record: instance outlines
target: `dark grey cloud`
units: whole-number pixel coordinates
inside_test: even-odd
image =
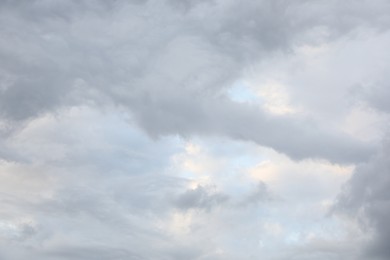
[[[238,139],[244,140],[271,147],[286,154],[295,159],[314,158],[325,158],[340,163],[348,163],[365,160],[369,157],[373,149],[370,145],[357,141],[345,134],[341,134],[336,131],[332,132],[312,121],[293,116],[285,116],[275,117],[267,114],[250,105],[238,104],[225,99],[203,100],[195,96],[183,97],[179,99],[160,100],[152,103],[148,101],[141,102],[142,109],[136,110],[143,114],[139,115],[136,111],[136,116],[142,126],[153,136],[175,132],[181,133],[185,136],[193,134],[212,134],[217,135],[224,132],[229,136]],[[189,116],[192,121],[187,121]],[[201,104],[192,105],[196,102]]]
[[[389,156],[390,148],[388,140],[382,150],[369,162],[358,167],[352,177],[345,186],[344,190],[339,196],[338,202],[336,205],[336,210],[346,213],[359,222],[367,233],[373,230],[373,237],[366,246],[363,258],[376,259],[388,259],[390,256],[389,246],[390,232],[389,226],[390,212],[390,160]]]
[[[298,1],[293,3],[282,1],[239,2],[222,1],[182,2],[186,9],[176,8],[177,3],[173,1],[166,4],[156,1],[115,2],[108,4],[103,1],[83,2],[70,1],[53,3],[37,1],[23,1],[15,5],[5,1],[2,6],[0,54],[2,58],[1,66],[2,84],[0,99],[1,115],[12,120],[23,120],[73,104],[113,104],[130,110],[144,129],[153,135],[178,134],[223,135],[256,142],[273,148],[297,159],[316,157],[343,162],[359,161],[367,157],[368,147],[338,133],[311,133],[310,125],[304,121],[289,119],[282,123],[276,118],[267,117],[263,111],[228,101],[223,98],[226,89],[252,64],[280,52],[287,54],[295,46],[304,40],[310,42],[310,32],[319,28],[325,28],[338,37],[360,26],[379,28],[385,27],[388,4],[380,1],[374,5],[362,0],[360,6],[350,2],[340,7],[334,3]],[[279,132],[279,128],[292,130],[289,136]],[[301,143],[312,145],[302,149]],[[341,17],[336,24],[334,17]]]
[[[195,189],[190,189],[179,195],[174,204],[180,209],[184,210],[195,209],[206,210],[210,210],[214,207],[217,207],[222,204],[228,201],[229,197],[227,195],[223,194],[213,191],[212,187],[197,186]]]

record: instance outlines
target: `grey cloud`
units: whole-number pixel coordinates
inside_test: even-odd
[[[225,99],[204,100],[195,96],[189,97],[183,96],[179,99],[171,99],[165,100],[161,97],[159,101],[145,101],[139,104],[143,109],[138,109],[142,114],[136,114],[137,118],[142,126],[152,135],[166,134],[177,132],[184,135],[210,133],[215,135],[224,132],[231,137],[242,140],[253,141],[258,144],[268,146],[285,153],[294,159],[315,158],[325,158],[340,163],[348,163],[365,160],[369,157],[373,149],[370,145],[359,142],[345,134],[333,133],[317,124],[301,118],[292,116],[286,116],[274,117],[264,113],[249,105],[237,104]],[[192,121],[187,121],[189,116]]]
[[[227,195],[212,191],[214,190],[210,187],[199,186],[194,189],[188,190],[183,193],[179,195],[175,202],[175,204],[178,208],[183,210],[196,209],[210,210],[214,207],[218,207],[220,205],[224,203],[229,199]]]
[[[365,86],[357,87],[355,90],[357,96],[359,96],[360,100],[367,102],[370,106],[378,111],[386,113],[390,113],[390,106],[388,101],[390,98],[390,93],[389,88],[390,80],[386,79],[375,83],[375,86]]]
[[[3,91],[0,100],[0,109],[3,116],[10,117],[17,120],[30,118],[30,117],[44,112],[58,106],[60,102],[60,98],[65,92],[66,94],[65,88],[67,88],[67,81],[62,77],[50,78],[50,75],[58,73],[58,72],[51,69],[47,69],[36,71],[33,69],[26,75],[18,75],[18,79],[14,82],[13,86]]]
[[[7,181],[0,186],[2,207],[0,222],[16,223],[21,218],[28,218],[33,222],[34,232],[26,239],[16,242],[8,238],[1,241],[0,245],[5,259],[83,259],[103,257],[117,259],[183,259],[243,259],[263,254],[258,249],[258,240],[262,218],[259,212],[266,213],[260,202],[267,198],[269,191],[262,182],[247,193],[238,195],[229,189],[218,192],[209,187],[205,187],[192,191],[186,190],[190,180],[181,179],[183,172],[173,173],[169,164],[171,155],[179,153],[169,146],[174,146],[174,140],[167,142],[160,140],[153,142],[144,138],[136,131],[122,135],[123,126],[116,121],[102,115],[96,118],[87,112],[87,116],[82,113],[71,120],[62,113],[61,124],[48,118],[41,119],[42,127],[35,120],[22,132],[15,134],[14,140],[21,142],[26,158],[34,158],[30,164],[25,163],[23,169],[8,167],[6,175],[1,175],[3,181]],[[104,152],[104,159],[114,162],[118,151],[130,147],[139,151],[140,153],[156,149],[156,157],[163,161],[158,163],[158,167],[150,167],[154,162],[155,158],[136,157],[131,160],[122,160],[128,167],[112,164],[99,170],[101,157],[82,156],[75,164],[53,162],[42,148],[43,140],[52,140],[52,134],[63,126],[64,121],[70,132],[56,139],[59,143],[64,142],[65,150],[73,153],[70,159],[84,154],[84,150],[88,151],[103,139],[115,147]],[[247,201],[247,207],[234,207],[231,201]],[[145,165],[143,171],[132,167],[138,161]],[[234,153],[222,156],[233,160],[237,159]],[[68,143],[67,134],[76,136],[73,142]],[[96,127],[93,122],[103,128],[101,130],[89,132]],[[243,183],[236,183],[234,189],[242,189]],[[21,162],[13,162],[8,165],[20,166]],[[82,125],[79,119],[89,118]],[[240,150],[233,146],[226,150]],[[88,167],[95,162],[99,167]],[[52,153],[59,148],[47,150]],[[20,177],[13,182],[8,179]],[[28,151],[39,151],[37,155]],[[98,118],[107,124],[100,124]],[[121,131],[111,131],[119,127]],[[158,146],[160,142],[165,150]],[[37,164],[42,167],[33,168]],[[112,166],[111,172],[106,170]],[[220,246],[227,252],[221,251]]]
[[[273,199],[273,196],[269,190],[265,182],[260,181],[257,185],[254,191],[252,191],[252,193],[248,195],[241,201],[239,205],[246,206],[256,205],[263,202],[266,202]]]
[[[5,257],[1,259],[13,259],[20,260],[28,258],[31,259],[49,259],[58,260],[67,259],[71,260],[92,259],[111,259],[115,260],[130,259],[138,260],[151,259],[140,256],[136,253],[132,252],[132,249],[123,248],[119,248],[102,245],[91,243],[91,245],[65,245],[59,246],[49,249],[45,252],[39,252],[35,251],[30,248],[20,248],[18,253],[10,254],[5,254]]]
[[[110,248],[106,246],[105,247],[101,245],[94,246],[87,247],[77,246],[63,246],[57,249],[53,249],[46,253],[40,257],[47,257],[47,259],[70,259],[75,260],[80,259],[87,259],[85,260],[92,259],[111,259],[115,260],[126,259],[132,259],[136,260],[149,259],[138,255],[130,250],[126,249],[116,248]]]
[[[339,196],[338,201],[335,207],[335,211],[347,213],[350,217],[354,218],[361,223],[362,227],[367,233],[371,228],[374,232],[374,235],[364,252],[366,257],[370,259],[388,259],[390,256],[389,246],[390,234],[389,224],[390,214],[390,157],[389,159],[390,149],[388,140],[380,153],[375,156],[371,161],[358,167],[352,177],[346,185],[343,191]]]
[[[358,141],[319,120],[292,115],[282,116],[272,115],[253,105],[233,102],[226,93],[230,86],[257,63],[268,64],[275,55],[287,57],[300,45],[314,45],[350,36],[360,28],[386,30],[389,25],[389,3],[385,1],[302,1],[191,1],[104,1],[0,1],[0,121],[10,125],[1,129],[0,154],[6,161],[2,161],[1,221],[15,226],[21,239],[16,242],[8,237],[0,241],[1,257],[7,259],[240,259],[251,254],[258,256],[264,254],[258,246],[259,218],[272,216],[259,216],[256,207],[229,207],[232,196],[224,192],[214,192],[203,186],[187,191],[188,179],[169,176],[171,157],[176,153],[175,138],[169,139],[161,136],[223,136],[270,147],[295,159],[324,158],[337,163],[361,162],[369,158],[375,147]],[[375,237],[368,249],[367,255],[386,259],[389,253],[386,244],[389,239],[388,218],[388,160],[387,151],[365,166],[359,167],[347,190],[340,198],[339,207],[354,212],[363,212],[368,226],[375,230]],[[269,189],[261,182],[242,202],[246,205],[256,205],[269,198]],[[120,112],[133,116],[126,125],[105,115]],[[299,258],[317,258],[323,248],[310,246],[314,251]],[[97,114],[74,111],[75,107],[100,109]],[[155,140],[132,130],[133,122]],[[226,204],[220,215],[211,209]],[[20,219],[31,220],[35,225],[19,224]],[[250,237],[238,244],[237,235]],[[191,217],[192,209],[197,209],[195,219],[185,219]],[[324,255],[338,257],[327,250]],[[221,252],[219,245],[231,251]]]
[[[128,219],[142,217],[144,220],[153,221],[153,219],[165,219],[171,212],[171,197],[178,193],[183,187],[185,180],[170,177],[161,173],[152,175],[145,174],[138,176],[118,176],[111,178],[105,176],[104,181],[94,180],[96,181],[79,179],[77,184],[68,185],[55,191],[51,199],[42,199],[41,202],[30,205],[31,209],[40,211],[52,217],[87,218],[97,221],[102,225],[109,225],[113,229],[125,227],[132,230],[134,236],[138,233],[148,232],[146,227],[142,226],[138,227]]]
[[[347,32],[357,26],[382,26],[382,20],[370,19],[372,12],[383,18],[387,6],[372,6],[363,1],[361,7],[353,5],[340,7],[340,13],[357,18],[340,27],[331,23],[335,6],[331,3],[298,1],[294,3],[279,1],[266,1],[241,3],[212,1],[189,5],[185,14],[169,5],[153,1],[129,3],[119,1],[107,6],[103,1],[87,2],[60,2],[53,4],[44,2],[26,1],[14,6],[5,1],[3,5],[1,53],[2,57],[1,70],[5,82],[0,95],[1,113],[7,118],[16,120],[27,119],[43,113],[76,103],[88,103],[90,99],[98,103],[118,105],[129,109],[148,132],[156,135],[167,134],[180,134],[223,135],[256,142],[273,148],[295,158],[319,157],[344,162],[358,161],[367,157],[367,148],[347,137],[326,133],[310,133],[305,122],[290,120],[281,124],[277,118],[266,117],[263,111],[220,99],[226,89],[245,69],[258,60],[265,60],[273,53],[287,51],[298,42],[300,37],[315,27],[324,26],[332,30]],[[292,135],[277,137],[279,127],[291,130]],[[304,151],[300,148],[302,143],[313,145]],[[97,98],[92,92],[98,92],[101,98]],[[323,149],[315,152],[313,147]],[[308,10],[303,16],[301,10]],[[338,152],[342,156],[332,156]]]
[[[9,240],[15,242],[22,242],[27,240],[28,239],[33,238],[37,231],[36,227],[34,226],[30,223],[20,223],[18,224],[8,228],[4,225],[0,226],[0,237],[4,240]]]
[[[202,186],[198,185],[195,189],[190,189],[178,195],[174,201],[174,205],[178,208],[185,211],[190,210],[203,210],[207,212],[215,208],[223,208],[232,210],[243,207],[250,207],[264,202],[268,202],[273,200],[276,198],[269,189],[266,183],[261,181],[247,194],[243,194],[236,198],[230,196],[222,192],[218,192],[215,187],[211,186]]]
[[[190,11],[198,5],[204,4],[215,5],[216,3],[216,1],[212,0],[186,0],[182,1],[178,0],[168,0],[168,2],[178,9],[183,11],[186,12]]]
[[[150,253],[150,255],[142,255],[135,252],[130,248],[118,248],[101,245],[93,245],[89,246],[64,246],[52,249],[43,254],[39,254],[38,256],[44,259],[53,259],[57,260],[66,259],[76,260],[87,259],[85,260],[94,259],[133,260],[150,260],[158,258],[165,260],[175,260],[188,259],[192,260],[199,259],[221,259],[219,258],[212,258],[216,256],[207,256],[195,245],[182,246],[181,248],[172,249],[168,248],[157,253]]]
[[[209,249],[201,242],[197,245],[190,246],[191,241],[176,241],[172,234],[167,233],[165,226],[158,226],[168,222],[174,209],[171,203],[172,194],[177,194],[183,183],[179,180],[172,180],[168,177],[163,175],[124,177],[111,177],[107,176],[103,179],[94,173],[79,172],[77,177],[56,176],[61,179],[61,187],[54,189],[49,199],[41,195],[40,199],[34,194],[28,199],[20,199],[17,192],[10,191],[13,200],[6,200],[6,194],[1,194],[3,205],[7,215],[13,216],[8,220],[11,224],[21,217],[30,216],[35,225],[18,225],[16,232],[12,226],[11,233],[8,237],[1,234],[2,239],[0,246],[6,245],[17,244],[19,249],[9,246],[4,252],[4,259],[23,259],[28,255],[30,259],[177,259],[197,259]],[[6,223],[2,213],[1,224]],[[80,174],[90,176],[84,179]]]
[[[28,208],[29,213],[33,215],[37,226],[32,236],[21,229],[20,234],[25,233],[30,236],[30,240],[18,240],[18,249],[11,246],[5,250],[4,259],[24,259],[27,255],[31,259],[160,259],[201,259],[215,250],[213,244],[208,245],[195,233],[193,238],[179,240],[171,233],[167,233],[167,227],[159,225],[169,225],[171,214],[176,210],[172,206],[170,197],[165,196],[165,190],[169,190],[173,193],[177,193],[177,187],[167,187],[166,182],[161,181],[164,177],[155,176],[151,178],[145,177],[138,177],[138,181],[129,179],[111,180],[109,178],[90,180],[87,186],[70,188],[71,185],[65,185],[68,189],[55,192],[50,199],[42,199],[40,203],[30,204]],[[19,199],[14,206],[18,209],[11,213],[15,216],[25,214],[27,207],[21,207]],[[1,245],[13,244],[12,238],[3,238]],[[72,186],[77,186],[74,179]]]
[[[173,210],[170,198],[181,191],[188,180],[167,176],[165,173],[170,156],[176,152],[174,140],[166,140],[152,141],[143,134],[133,129],[128,132],[128,125],[122,121],[99,113],[95,114],[88,109],[84,111],[65,112],[59,115],[60,121],[51,116],[35,119],[21,131],[13,133],[7,140],[8,147],[28,160],[24,162],[19,161],[1,162],[0,175],[2,181],[0,187],[1,212],[0,221],[1,251],[5,251],[3,259],[52,259],[83,259],[94,258],[131,259],[137,255],[142,259],[155,259],[162,255],[169,259],[176,259],[168,256],[189,251],[189,256],[202,254],[202,247],[189,250],[185,243],[182,247],[166,234],[158,224],[168,221]],[[120,159],[121,164],[117,161],[118,151],[128,150],[137,151],[137,156]],[[103,153],[102,157],[86,156],[90,152]],[[147,245],[154,245],[159,247],[151,252]],[[60,135],[59,132],[65,125],[67,130]],[[34,223],[26,226],[23,221]],[[6,227],[5,232],[1,229],[1,224]],[[60,156],[51,156],[58,151]]]

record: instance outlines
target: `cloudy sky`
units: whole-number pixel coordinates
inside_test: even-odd
[[[111,0],[78,1],[74,0],[0,0],[0,260],[100,260],[153,260],[241,260],[252,259],[277,260],[389,260],[390,255],[390,2],[385,0]]]

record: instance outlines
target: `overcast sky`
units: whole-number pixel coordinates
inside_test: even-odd
[[[390,254],[390,2],[385,0],[92,0],[0,0],[0,260],[125,260],[247,260],[389,260]]]

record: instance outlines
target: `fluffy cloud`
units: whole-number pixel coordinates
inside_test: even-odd
[[[388,164],[388,145],[384,141],[388,128],[388,87],[389,3],[385,0],[334,1],[278,0],[245,1],[215,0],[55,1],[0,1],[0,201],[0,259],[11,259],[329,259],[388,258]],[[349,178],[346,186],[338,197],[340,186]]]
[[[166,4],[155,1],[141,1],[130,3],[119,1],[111,5],[98,1],[89,3],[32,1],[11,5],[7,2],[2,2],[2,68],[1,109],[4,117],[13,120],[22,120],[75,103],[96,103],[104,105],[111,104],[129,109],[139,124],[152,136],[176,134],[185,135],[222,135],[255,142],[261,145],[269,146],[294,158],[318,157],[340,162],[358,161],[367,158],[371,147],[334,130],[330,131],[312,118],[273,118],[260,109],[243,104],[237,104],[226,98],[226,91],[238,77],[255,63],[264,62],[277,53],[286,53],[307,42],[313,39],[335,37],[347,33],[358,26],[380,28],[387,26],[385,18],[387,5],[373,5],[362,1],[362,6],[342,6],[334,13],[335,3],[324,4],[320,1],[311,3],[300,1],[293,3],[267,1],[238,3],[230,1],[210,1],[177,3],[173,1]],[[326,28],[325,36],[317,36],[317,28]],[[340,20],[340,24],[334,24],[333,17],[352,17]],[[285,127],[291,129],[290,134],[284,132]],[[370,20],[373,13],[376,18]]]
[[[335,209],[339,212],[347,213],[350,217],[361,224],[363,229],[371,233],[372,240],[368,242],[366,256],[372,259],[387,259],[390,254],[388,245],[389,233],[388,220],[390,216],[390,197],[389,193],[390,183],[389,168],[390,170],[389,159],[389,144],[387,141],[382,150],[368,163],[362,165],[357,168],[355,173],[346,185],[343,191],[340,195]]]

